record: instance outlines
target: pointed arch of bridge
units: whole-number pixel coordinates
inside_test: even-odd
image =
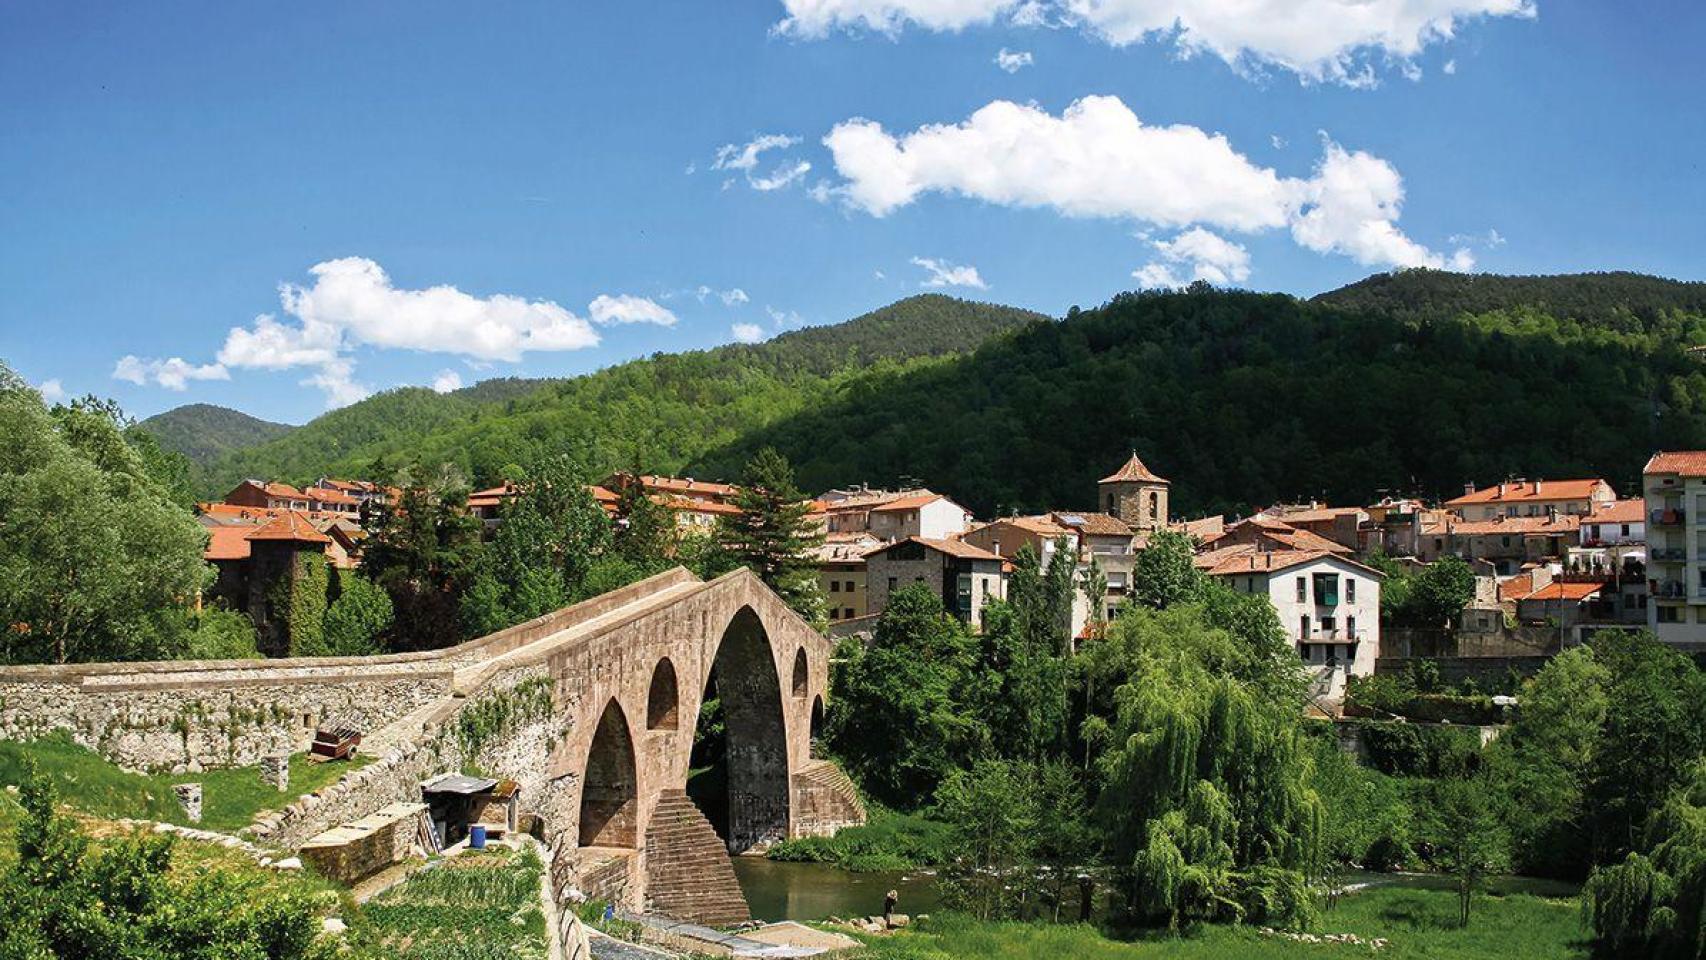
[[[578,844],[583,847],[604,847],[634,849],[638,847],[638,787],[635,749],[627,718],[619,702],[611,698],[599,718],[588,754],[582,781]]]
[[[809,686],[809,672],[807,655],[803,646],[797,649],[793,662],[791,682],[791,694],[795,699],[803,700],[807,697]]]
[[[732,854],[787,839],[790,821],[790,761],[783,688],[775,648],[760,616],[748,605],[733,615],[720,636],[711,671],[723,714],[726,735],[727,805],[726,822],[715,824]]]
[[[677,674],[672,661],[668,656],[660,659],[654,669],[648,690],[647,709],[647,730],[676,730],[679,726],[680,698]]]

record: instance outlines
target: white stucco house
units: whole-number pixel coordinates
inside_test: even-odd
[[[1205,572],[1240,592],[1265,595],[1273,605],[1283,628],[1312,676],[1311,695],[1323,704],[1342,702],[1348,677],[1372,675],[1380,645],[1380,589],[1383,573],[1334,552],[1301,550],[1252,550],[1234,553],[1219,551],[1198,559]]]

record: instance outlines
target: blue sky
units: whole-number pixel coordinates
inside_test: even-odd
[[[1706,280],[1704,4],[1502,0],[1366,0],[1359,8],[1394,19],[1362,27],[1345,18],[1351,0],[1259,0],[1254,14],[1221,19],[1233,0],[732,0],[720,2],[75,4],[3,0],[0,20],[0,358],[52,393],[114,395],[136,416],[199,400],[297,423],[370,390],[508,375],[569,375],[660,350],[693,349],[843,319],[927,288],[1059,313],[1137,286],[1196,278],[1308,296],[1392,266],[1428,263],[1513,274],[1622,268]]]

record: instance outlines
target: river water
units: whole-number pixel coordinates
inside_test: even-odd
[[[892,889],[899,893],[897,912],[911,914],[935,912],[940,902],[933,876],[920,872],[851,873],[826,864],[782,862],[751,856],[732,857],[737,876],[754,918],[765,921],[792,920],[820,920],[830,916],[844,917],[881,915],[885,894]]]
[[[851,873],[826,864],[779,862],[753,856],[733,857],[736,874],[755,919],[766,921],[790,920],[813,921],[832,916],[844,917],[880,915],[885,893],[892,888],[899,893],[897,912],[915,914],[936,912],[940,903],[933,874],[921,871],[909,872]],[[1349,895],[1372,886],[1393,886],[1416,889],[1453,889],[1451,877],[1423,874],[1390,874],[1350,871],[1340,877]],[[1578,885],[1527,877],[1503,877],[1492,880],[1491,889],[1500,894],[1521,893],[1560,898],[1576,896],[1580,889]]]

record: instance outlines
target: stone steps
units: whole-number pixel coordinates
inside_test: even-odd
[[[866,823],[867,812],[855,786],[845,772],[830,760],[811,760],[793,778],[794,807],[793,816],[796,835],[830,835],[842,827]]]
[[[727,926],[750,921],[750,912],[736,878],[725,845],[694,802],[680,789],[662,791],[646,834],[647,890],[647,911],[711,926]]]

